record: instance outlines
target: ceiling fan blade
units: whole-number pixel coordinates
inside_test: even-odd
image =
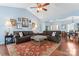
[[[36,7],[29,7],[32,8],[38,8]]]
[[[49,5],[49,3],[46,3],[42,5],[43,7]]]
[[[37,3],[37,6],[41,6],[41,3]]]
[[[45,11],[47,11],[47,9],[45,8],[41,8]]]

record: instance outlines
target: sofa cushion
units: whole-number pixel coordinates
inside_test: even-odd
[[[33,32],[32,31],[28,31],[28,35],[33,35]]]
[[[18,44],[26,42],[31,40],[30,35],[26,35],[28,36],[19,37],[19,38],[15,40],[15,43]]]
[[[22,31],[25,37],[26,36],[28,35],[28,32],[26,31]]]
[[[13,36],[14,35],[15,36],[19,36],[20,37],[19,33],[18,32],[14,32]]]
[[[61,34],[61,31],[45,31],[42,33],[48,35],[52,36],[52,33],[55,32],[56,32],[57,35]]]

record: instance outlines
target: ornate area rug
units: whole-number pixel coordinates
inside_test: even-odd
[[[8,50],[10,55],[13,56],[46,56],[51,55],[51,54],[55,49],[59,47],[60,43],[56,43],[48,41],[46,41],[40,42],[40,46],[38,42],[37,43],[32,41],[28,42],[19,44],[11,44],[7,45]],[[35,43],[35,44],[34,45],[34,43]]]

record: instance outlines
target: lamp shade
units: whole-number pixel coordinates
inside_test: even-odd
[[[7,20],[5,24],[6,26],[10,28],[11,27],[12,27],[11,21],[9,20]]]

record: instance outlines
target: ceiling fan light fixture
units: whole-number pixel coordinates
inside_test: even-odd
[[[40,8],[37,8],[38,11],[42,11],[44,9]]]
[[[47,7],[46,9],[45,7],[50,4],[48,3],[43,3],[45,4],[39,3],[37,3],[37,6],[33,7],[30,8],[37,8],[37,12],[44,11],[42,10],[47,11]]]

